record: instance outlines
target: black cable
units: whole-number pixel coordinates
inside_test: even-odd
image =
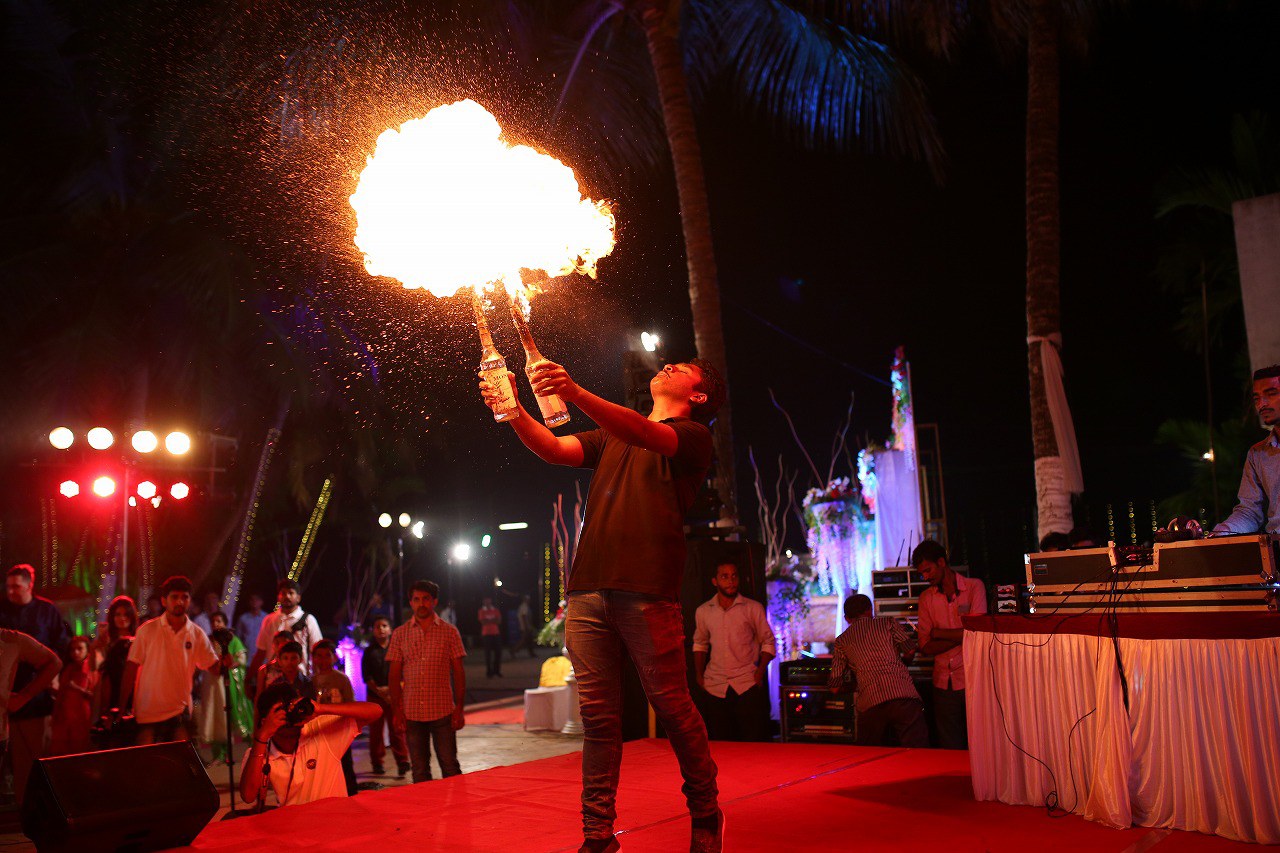
[[[1071,756],[1073,734],[1084,720],[1096,713],[1097,705],[1075,720],[1068,732],[1068,767],[1071,779],[1073,802],[1071,811],[1060,807],[1059,784],[1054,770],[1043,760],[1024,749],[1009,733],[1003,703],[999,694],[998,681],[995,676],[994,649],[997,644],[1004,646],[1025,646],[1031,648],[1044,648],[1069,619],[1088,614],[1100,603],[1104,604],[1103,617],[1111,628],[1122,685],[1125,691],[1125,706],[1128,711],[1127,686],[1119,657],[1118,626],[1115,610],[1123,593],[1118,588],[1120,568],[1117,564],[1108,568],[1106,581],[1111,590],[1101,593],[1102,600],[1079,612],[1064,616],[1060,620],[1046,636],[1043,642],[1003,641],[994,632],[988,650],[988,662],[992,675],[992,690],[1001,718],[1002,730],[1007,740],[1016,750],[1043,767],[1049,775],[1052,787],[1044,798],[1048,817],[1060,817],[1071,813],[1078,804],[1078,793]],[[1043,615],[1029,614],[1026,618],[1051,618],[1086,584],[1100,579],[1102,573],[1078,582],[1067,595],[1058,602],[1052,613]],[[1136,572],[1126,585],[1125,592],[1136,579]]]

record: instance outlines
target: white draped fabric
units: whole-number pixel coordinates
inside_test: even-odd
[[[1047,336],[1029,336],[1026,341],[1030,345],[1040,342],[1041,361],[1047,404],[1055,434],[1067,490],[1073,494],[1081,494],[1084,489],[1076,435],[1070,409],[1066,398],[1064,382],[1064,370],[1059,352],[1062,342],[1060,333]]]
[[[566,686],[561,687],[525,689],[524,698],[524,730],[529,731],[547,730],[560,731],[570,717],[570,689]]]
[[[921,541],[923,527],[919,478],[914,462],[906,451],[887,450],[874,453],[877,494],[875,514],[877,558],[875,568],[884,568],[902,565],[910,560],[912,548]],[[870,595],[870,576],[868,572],[866,594]]]
[[[1118,639],[1130,705],[1126,713],[1112,638],[1081,634],[1016,634],[969,630],[964,641],[971,768],[976,799],[1042,806],[1056,782],[1058,806],[1111,826],[1126,828],[1133,824],[1198,831],[1249,842],[1280,844],[1280,639]]]

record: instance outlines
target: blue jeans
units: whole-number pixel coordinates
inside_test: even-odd
[[[692,817],[712,816],[717,811],[716,767],[711,758],[705,725],[692,700],[687,683],[682,610],[678,602],[617,590],[601,590],[569,594],[566,622],[566,644],[578,684],[581,714],[584,730],[582,811],[585,838],[611,837],[616,816],[616,796],[622,753],[622,663],[624,653],[632,659],[646,694],[671,743],[684,778],[683,790]]]
[[[434,746],[442,777],[461,775],[457,752],[456,732],[452,726],[452,719],[449,714],[439,719],[423,722],[410,720],[406,722],[407,743],[414,784],[432,780],[430,761],[431,750]]]

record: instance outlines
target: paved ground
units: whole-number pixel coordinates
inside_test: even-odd
[[[582,750],[581,736],[567,736],[552,732],[525,732],[521,725],[503,724],[499,725],[467,725],[459,734],[459,760],[464,773],[540,759]],[[478,649],[469,652],[466,661],[468,711],[523,706],[523,689],[536,686],[542,662],[554,653],[549,649],[538,649],[535,659],[523,654],[514,659],[504,654],[501,678],[485,678],[482,652]],[[411,784],[411,779],[397,777],[389,749],[386,762],[389,775],[374,776],[371,771],[366,731],[353,745],[353,756],[358,779],[363,787],[388,787]],[[6,815],[0,809],[0,850],[24,851],[36,849],[17,830],[15,813],[10,809]],[[210,765],[208,772],[222,794],[223,806],[215,819],[219,819],[229,811],[228,776],[226,765]],[[439,770],[433,759],[433,775],[438,776]],[[238,755],[248,748],[245,744],[237,748]],[[269,795],[268,804],[275,799]]]

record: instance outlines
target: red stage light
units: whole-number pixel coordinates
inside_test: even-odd
[[[94,480],[92,487],[94,493],[103,498],[111,496],[116,491],[116,483],[110,476],[100,476]]]
[[[171,486],[170,493],[171,497],[180,500],[186,498],[190,492],[189,486],[182,482],[176,482]]]
[[[77,496],[80,492],[80,488],[78,483],[74,481],[70,480],[61,483],[59,489],[60,493],[64,496],[69,498]]]
[[[147,501],[157,495],[158,490],[156,484],[149,481],[143,481],[137,485],[137,495]]]

